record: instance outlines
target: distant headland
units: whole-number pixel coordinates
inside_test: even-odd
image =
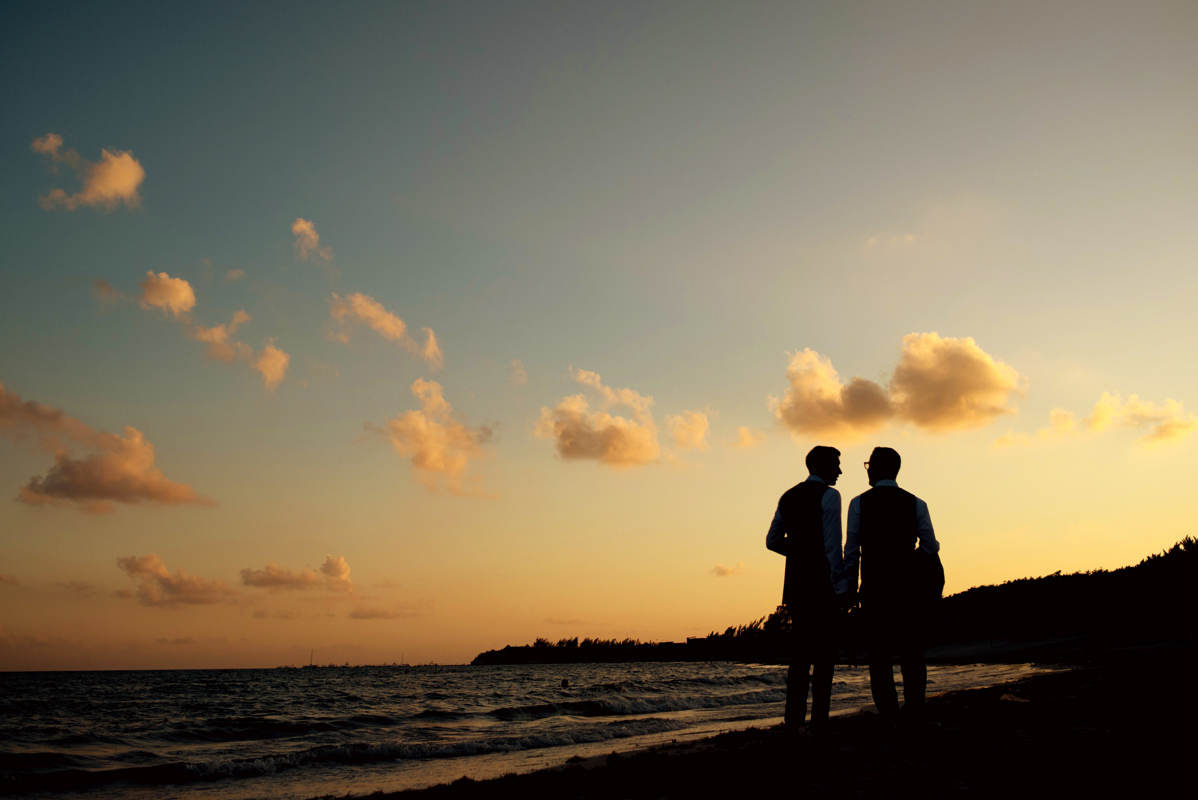
[[[940,600],[929,643],[936,646],[989,644],[990,651],[1014,644],[1056,638],[1076,639],[1087,649],[1101,649],[1109,645],[1193,640],[1198,598],[1198,539],[1188,535],[1163,553],[1151,555],[1132,566],[1019,579],[972,588]],[[555,642],[539,637],[532,645],[508,646],[478,654],[472,665],[640,662],[722,660],[784,662],[791,616],[783,605],[772,613],[749,623],[679,642],[644,642],[634,639],[563,638]],[[852,612],[842,632],[841,660],[855,663],[858,620]]]

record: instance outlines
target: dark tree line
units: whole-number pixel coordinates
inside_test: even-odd
[[[1012,580],[996,585],[979,586],[937,601],[929,616],[928,640],[931,645],[994,639],[1019,641],[1057,637],[1083,636],[1095,644],[1191,640],[1198,602],[1198,540],[1188,536],[1164,552],[1149,556],[1136,565],[1112,570],[1099,570]],[[488,651],[475,658],[474,664],[561,663],[710,660],[785,661],[791,620],[786,606],[779,606],[774,612],[749,623],[688,640],[686,644],[643,642],[633,639],[537,639],[534,644]],[[852,661],[860,638],[861,616],[857,608],[846,617],[839,632],[842,655]]]

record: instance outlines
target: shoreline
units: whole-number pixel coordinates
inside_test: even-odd
[[[781,725],[733,731],[690,741],[675,741],[650,747],[613,748],[612,753],[484,780],[464,778],[423,788],[365,795],[346,787],[345,793],[323,795],[320,799],[366,797],[393,800],[483,798],[503,796],[615,798],[620,797],[703,797],[744,791],[745,783],[799,790],[813,796],[1000,796],[1015,792],[1077,796],[1084,790],[1109,792],[1114,785],[1142,794],[1147,786],[1177,786],[1186,776],[1194,735],[1184,732],[1196,710],[1194,688],[1184,679],[1198,668],[1195,646],[1189,644],[1133,648],[1066,660],[1047,652],[1036,663],[1056,669],[987,688],[960,690],[928,698],[928,726],[887,727],[871,710],[831,718],[828,735],[814,740],[805,732],[794,742]],[[1160,686],[1160,700],[1147,694],[1146,688]]]

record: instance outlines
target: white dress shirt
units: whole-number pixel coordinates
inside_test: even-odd
[[[825,553],[830,567],[830,580],[837,595],[849,591],[842,554],[841,495],[835,488],[829,487],[823,494],[821,503]],[[779,503],[766,537],[766,548],[786,556],[782,543],[787,533],[784,526]],[[826,483],[821,478],[815,475],[808,475],[807,481]]]
[[[860,554],[860,495],[851,500],[848,510],[847,525],[847,533],[844,551],[844,567],[847,574],[851,574],[856,569]],[[935,537],[927,504],[922,499],[916,498],[916,513],[919,544],[920,548],[933,555],[939,552],[939,544]],[[874,487],[898,487],[897,481],[892,480],[877,480]]]

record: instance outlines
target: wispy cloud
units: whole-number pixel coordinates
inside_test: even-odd
[[[684,411],[678,415],[666,415],[666,423],[672,434],[675,445],[683,449],[708,450],[708,445],[706,438],[709,428],[709,421],[707,413],[695,411]]]
[[[0,584],[3,584],[13,586],[20,586],[19,582],[15,575],[7,574],[0,574]]]
[[[96,278],[92,284],[92,294],[96,299],[102,308],[106,308],[114,306],[128,299],[126,295],[113,287],[107,282],[100,278]]]
[[[93,583],[84,581],[73,580],[65,582],[58,582],[56,585],[73,593],[82,597],[94,597],[102,593],[100,587]]]
[[[30,149],[49,158],[56,173],[60,163],[70,167],[81,182],[81,189],[72,195],[60,188],[55,188],[39,199],[39,205],[48,210],[59,208],[69,211],[82,207],[96,207],[110,211],[123,204],[130,209],[140,207],[141,198],[138,191],[145,177],[145,170],[130,152],[102,149],[100,162],[90,162],[84,159],[73,148],[62,152],[63,138],[56,134],[50,133],[33,141]]]
[[[512,360],[510,364],[510,381],[513,386],[523,386],[528,384],[528,377],[523,363],[521,359],[517,358]]]
[[[720,578],[737,576],[742,574],[746,571],[744,562],[740,561],[735,567],[728,567],[718,563],[711,569],[711,574]]]
[[[230,323],[208,327],[189,324],[185,326],[185,334],[192,339],[207,344],[205,353],[208,358],[229,363],[236,359],[251,360],[253,355],[252,348],[241,342],[230,340],[239,328],[250,321],[251,317],[247,312],[239,310],[235,312]]]
[[[444,368],[444,354],[431,328],[424,327],[425,343],[420,346],[408,333],[408,326],[399,316],[389,311],[373,297],[358,292],[342,297],[333,293],[330,310],[331,319],[341,326],[330,334],[333,340],[348,344],[353,323],[364,324],[387,340],[398,344],[414,356],[423,360],[435,371]]]
[[[599,374],[570,367],[570,376],[575,382],[593,389],[599,396],[599,407],[592,412],[588,399],[582,394],[567,396],[552,408],[543,407],[534,433],[539,438],[552,440],[559,457],[569,460],[594,460],[604,465],[620,468],[644,465],[656,461],[660,453],[656,426],[651,415],[652,397],[646,397],[631,389],[614,390],[602,383]],[[613,407],[627,407],[632,414],[628,417],[613,415],[607,411]]]
[[[223,279],[224,284],[231,284],[246,280],[247,275],[241,268],[229,269]]]
[[[404,458],[409,458],[415,475],[425,487],[432,491],[448,490],[452,494],[462,496],[484,494],[466,483],[479,480],[466,478],[470,462],[486,455],[485,446],[494,434],[488,426],[472,428],[456,419],[439,383],[418,378],[411,386],[412,394],[420,401],[421,409],[407,411],[388,421],[383,429],[367,422],[366,429],[386,434],[397,452]]]
[[[732,443],[733,446],[741,449],[748,449],[763,444],[766,440],[766,436],[765,432],[757,429],[751,429],[744,426],[737,427],[737,438]]]
[[[1048,426],[1037,431],[1034,437],[1024,433],[1008,432],[994,442],[995,447],[1051,442],[1098,434],[1117,428],[1140,430],[1145,433],[1136,440],[1139,444],[1150,447],[1178,442],[1198,431],[1198,417],[1185,411],[1182,402],[1169,399],[1162,405],[1140,400],[1134,393],[1125,403],[1119,394],[1104,392],[1088,417],[1079,418],[1073,412],[1060,408],[1053,409],[1050,413]]]
[[[320,237],[316,230],[313,221],[297,218],[290,228],[294,237],[293,246],[297,257],[301,260],[306,261],[313,259],[329,262],[333,261],[333,250],[329,247],[320,245]]]
[[[387,608],[379,607],[373,607],[363,604],[358,604],[353,607],[349,614],[349,618],[363,620],[386,620],[417,617],[422,615],[421,610],[409,604],[401,604]]]
[[[264,588],[272,590],[287,590],[291,591],[308,589],[321,585],[323,581],[312,569],[304,569],[294,572],[281,567],[277,564],[270,562],[263,569],[257,570],[248,568],[241,570],[240,574],[243,585],[251,587]]]

